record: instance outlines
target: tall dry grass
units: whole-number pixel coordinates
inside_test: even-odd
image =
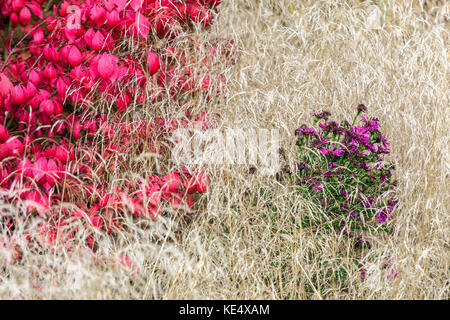
[[[90,251],[81,247],[70,254],[57,254],[49,250],[42,253],[25,253],[22,261],[0,272],[0,297],[5,298],[72,298],[237,299],[449,299],[449,154],[448,145],[449,87],[448,82],[449,6],[438,2],[434,8],[430,1],[425,11],[423,1],[372,1],[226,0],[221,5],[221,15],[206,37],[233,38],[240,46],[240,62],[234,67],[217,66],[232,84],[228,96],[220,101],[197,101],[197,107],[221,114],[220,125],[224,128],[279,128],[288,160],[296,160],[294,131],[301,123],[309,123],[313,110],[327,109],[340,120],[352,118],[357,103],[368,105],[368,113],[379,118],[392,150],[390,160],[396,164],[399,205],[392,216],[393,234],[370,234],[371,249],[355,252],[341,234],[330,232],[325,234],[296,226],[298,221],[308,213],[309,203],[297,197],[285,177],[279,179],[248,173],[248,168],[232,165],[208,169],[212,177],[210,189],[197,203],[198,210],[187,219],[176,214],[168,214],[154,222],[129,223],[129,228],[116,239],[101,238],[101,246],[111,253],[126,253],[142,267],[139,275],[108,260],[93,259]],[[354,257],[364,261],[367,278],[363,279],[353,262]],[[346,278],[327,277],[328,270],[339,270]],[[375,10],[382,14],[369,16]]]

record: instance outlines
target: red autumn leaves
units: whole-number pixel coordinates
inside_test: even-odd
[[[44,3],[44,0],[38,0],[34,1],[26,0],[1,0],[0,5],[1,9],[0,14],[4,16],[9,16],[11,23],[12,21],[13,26],[17,26],[19,23],[23,25],[28,25],[33,15],[41,19],[43,18],[42,10],[41,9],[40,4]]]
[[[0,48],[0,56],[7,56],[7,61],[0,61],[0,190],[14,191],[14,197],[1,199],[8,202],[22,201],[29,216],[37,214],[43,219],[40,224],[41,243],[53,244],[56,238],[71,239],[81,230],[72,226],[73,220],[82,221],[87,227],[109,232],[120,229],[123,215],[131,213],[138,218],[154,218],[165,209],[190,211],[194,209],[195,193],[205,193],[210,182],[206,173],[179,170],[160,174],[146,173],[149,177],[141,181],[132,181],[125,175],[125,182],[108,189],[108,178],[112,172],[127,172],[130,155],[142,152],[160,152],[161,140],[178,127],[188,128],[197,125],[205,129],[209,127],[208,114],[188,115],[182,120],[174,117],[137,120],[130,105],[146,106],[169,96],[176,101],[181,100],[181,93],[212,95],[215,79],[186,65],[191,64],[189,53],[182,51],[172,38],[183,30],[189,31],[194,23],[208,26],[219,1],[141,0],[87,0],[53,1],[54,7],[43,15],[41,8],[46,8],[50,2],[42,0],[0,0],[0,37],[5,40],[5,46]],[[161,38],[167,37],[162,48],[153,48],[152,43],[155,35]],[[58,210],[63,203],[70,203],[76,210]],[[207,56],[202,63],[212,70],[213,63]],[[6,33],[5,23],[11,23],[15,33]],[[13,231],[18,222],[9,217],[8,224]],[[105,102],[109,105],[107,110],[97,107]],[[89,245],[94,246],[94,238],[90,236]],[[217,59],[217,55],[211,54],[211,59]],[[124,120],[124,113],[131,116]],[[148,83],[155,85],[149,89]],[[1,216],[0,225],[5,217]]]

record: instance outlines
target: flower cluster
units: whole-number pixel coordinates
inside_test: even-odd
[[[176,37],[198,25],[208,27],[221,0],[100,0],[74,0],[56,1],[34,0],[0,0],[0,39],[4,40],[5,46],[0,48],[0,148],[0,189],[12,191],[3,201],[26,201],[28,215],[38,214],[43,220],[40,227],[46,243],[52,243],[58,234],[61,240],[74,235],[77,230],[68,228],[64,236],[60,235],[63,226],[69,225],[73,219],[84,219],[91,227],[112,232],[120,226],[120,215],[130,212],[136,216],[145,216],[153,218],[161,212],[164,202],[170,204],[173,209],[193,209],[193,193],[204,193],[210,181],[205,173],[180,170],[169,172],[162,177],[152,174],[144,181],[132,182],[125,176],[121,185],[112,190],[108,188],[109,173],[125,173],[129,162],[125,161],[127,155],[143,152],[159,152],[160,141],[178,126],[208,128],[210,115],[205,112],[194,116],[188,112],[183,119],[154,117],[142,121],[139,113],[130,112],[130,105],[150,113],[151,104],[171,96],[184,109],[183,98],[187,95],[212,97],[224,83],[224,79],[193,70],[191,57],[176,45]],[[201,57],[205,71],[212,71],[214,61],[224,59],[233,63],[232,56],[236,49],[232,40],[203,45],[196,37],[186,38],[199,50],[207,49],[208,55]],[[76,211],[61,209],[61,203],[71,203],[77,207]],[[14,230],[14,221],[8,220],[10,230]],[[0,224],[9,217],[0,216]],[[158,47],[154,44],[159,36]],[[51,11],[44,11],[51,6]]]
[[[392,180],[392,171],[395,167],[384,160],[385,155],[389,155],[389,144],[386,138],[381,134],[378,118],[368,117],[364,114],[367,108],[363,105],[359,105],[357,114],[351,125],[346,121],[339,123],[329,119],[330,113],[326,111],[314,114],[314,127],[303,125],[295,131],[299,153],[299,160],[296,164],[295,181],[299,194],[314,201],[319,209],[320,213],[310,218],[309,222],[317,225],[330,222],[349,237],[357,239],[357,247],[365,242],[360,237],[356,237],[347,230],[366,229],[372,226],[378,227],[385,226],[397,202],[395,198],[395,190],[396,182]],[[355,124],[360,115],[360,122]]]

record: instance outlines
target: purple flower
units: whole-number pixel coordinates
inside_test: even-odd
[[[300,128],[296,129],[295,134],[298,135],[310,135],[314,136],[318,134],[314,128],[310,128],[305,125],[302,125]]]
[[[353,126],[350,131],[347,131],[348,136],[352,139],[357,141],[359,143],[365,143],[369,142],[370,138],[370,133],[367,129],[367,128],[359,126]]]
[[[360,263],[359,265],[358,263],[358,267],[360,271],[361,277],[363,280],[366,276],[366,269],[364,265]]]
[[[374,145],[373,145],[369,143],[364,143],[364,146],[368,149],[373,153],[376,153],[377,151],[377,150]]]
[[[374,117],[368,118],[363,114],[361,120],[364,124],[367,130],[371,131],[379,129],[378,119]]]
[[[325,137],[324,137],[321,135],[318,136],[318,137],[310,142],[310,146],[314,148],[319,148],[328,144],[330,140]]]
[[[345,202],[340,205],[340,209],[343,211],[348,211],[349,209],[349,207],[347,203]]]
[[[348,238],[354,238],[354,243],[360,246],[371,246],[367,241],[360,239],[348,232],[359,229],[361,224],[367,225],[368,228],[372,228],[372,223],[387,223],[398,201],[394,198],[386,198],[386,202],[379,206],[379,201],[386,195],[386,191],[391,191],[396,186],[391,181],[391,171],[395,170],[390,164],[385,162],[384,155],[389,153],[389,143],[379,130],[379,124],[378,119],[359,114],[365,111],[365,106],[360,106],[355,121],[359,116],[361,120],[356,126],[344,121],[340,124],[328,118],[329,113],[320,113],[315,115],[314,126],[309,129],[305,124],[297,130],[299,137],[300,145],[304,145],[310,148],[300,148],[300,159],[297,165],[296,179],[309,188],[298,188],[303,194],[314,199],[321,209],[328,216],[350,222],[347,226],[336,227]],[[320,224],[323,220],[321,216],[313,216],[314,222]],[[311,135],[311,138],[303,139],[301,135]]]
[[[320,128],[324,131],[336,132],[337,131],[339,127],[339,123],[338,123],[334,121],[326,121],[328,122],[318,124]]]
[[[370,170],[370,169],[365,161],[361,161],[359,164],[359,166],[367,172],[371,171]]]
[[[389,206],[393,207],[397,205],[398,201],[394,198],[390,198],[388,201],[388,206]]]
[[[322,119],[327,118],[331,115],[331,113],[327,111],[323,111],[319,113],[313,113],[313,116],[318,119]]]
[[[367,208],[369,208],[373,205],[374,201],[374,197],[373,196],[369,196],[369,197],[366,198],[368,199],[362,200],[362,205]]]
[[[388,214],[387,213],[385,208],[383,208],[383,209],[377,212],[375,216],[377,217],[380,223],[385,223],[389,218]]]
[[[345,150],[343,149],[345,148],[340,147],[335,150],[334,151],[334,155],[340,157],[338,156],[342,156],[343,155]]]
[[[329,178],[333,175],[333,171],[329,170],[327,170],[323,175],[325,176],[323,177]]]
[[[332,145],[327,148],[320,148],[320,150],[324,155],[329,157],[340,156],[345,152],[344,148],[340,147],[336,149],[335,150]]]
[[[398,272],[393,269],[392,269],[389,275],[387,275],[387,279],[390,279],[391,277],[396,278],[398,276]]]
[[[296,164],[297,170],[301,171],[302,170],[308,171],[309,169],[309,168],[306,162],[300,162],[302,163],[298,163]]]
[[[341,190],[341,195],[345,198],[347,198],[349,193],[348,192],[347,190]]]
[[[329,162],[328,165],[331,169],[333,169],[337,167],[337,166],[336,162]]]

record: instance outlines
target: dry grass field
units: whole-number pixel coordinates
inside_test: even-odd
[[[234,39],[239,47],[239,62],[233,66],[216,66],[231,84],[227,96],[217,101],[198,101],[198,108],[219,114],[221,128],[278,128],[288,162],[296,160],[295,129],[303,123],[310,124],[312,111],[327,109],[339,120],[351,120],[359,103],[364,103],[368,108],[367,114],[380,118],[381,129],[391,143],[390,161],[395,164],[399,203],[392,216],[393,231],[389,234],[380,232],[369,235],[372,247],[355,252],[347,239],[337,232],[319,233],[312,229],[298,227],[300,219],[308,213],[309,203],[297,196],[286,177],[273,177],[248,173],[248,166],[206,167],[212,180],[208,191],[197,200],[195,212],[188,216],[165,214],[156,221],[132,224],[115,239],[101,238],[101,248],[112,253],[125,253],[139,265],[139,273],[100,257],[94,257],[89,249],[80,247],[68,255],[55,252],[24,253],[22,261],[0,271],[0,298],[77,299],[450,299],[449,142],[449,20],[450,6],[443,1],[376,1],[224,0],[220,7],[218,20],[203,37]],[[353,258],[364,261],[366,275],[363,280]],[[328,275],[339,270],[340,277]]]

